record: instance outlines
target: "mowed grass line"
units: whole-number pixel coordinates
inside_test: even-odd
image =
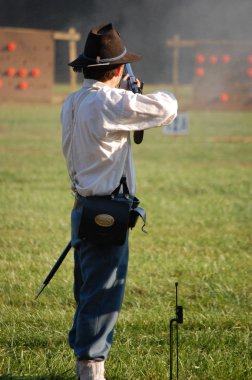
[[[169,378],[169,320],[174,317],[175,295],[175,282],[179,281],[179,303],[184,306],[184,324],[180,326],[180,379],[224,380],[248,380],[252,378],[251,357],[251,297],[252,189],[252,144],[240,141],[227,143],[220,139],[215,142],[208,137],[251,137],[252,113],[190,112],[190,135],[182,137],[166,137],[160,129],[145,132],[144,144],[133,147],[138,181],[137,194],[147,211],[148,235],[141,234],[140,224],[130,234],[131,253],[125,301],[117,326],[107,368],[107,377],[111,380],[164,380]],[[73,199],[68,188],[69,182],[61,150],[60,105],[6,105],[1,107],[0,119],[1,157],[0,171],[1,211],[0,230],[1,258],[1,324],[0,373],[2,378],[74,379],[74,357],[67,344],[67,332],[71,325],[74,308],[72,292],[72,254],[70,253],[55,277],[38,300],[33,299],[39,287],[69,239],[70,231],[69,217]]]

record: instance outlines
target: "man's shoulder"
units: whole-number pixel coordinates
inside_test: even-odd
[[[113,99],[117,99],[118,100],[122,98],[122,97],[126,95],[127,97],[127,91],[123,89],[106,86],[105,86],[101,88],[97,92],[101,98]]]
[[[69,94],[66,98],[63,103],[63,108],[67,108],[67,107],[71,106],[74,101],[74,99],[80,95],[83,90],[83,88],[82,88],[78,90]]]

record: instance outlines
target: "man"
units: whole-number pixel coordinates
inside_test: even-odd
[[[130,132],[143,130],[171,123],[177,115],[177,102],[172,94],[162,92],[147,95],[135,94],[118,86],[127,87],[127,76],[123,81],[124,64],[139,61],[141,56],[127,51],[119,34],[112,24],[95,26],[88,35],[83,53],[69,65],[76,71],[82,71],[85,79],[82,88],[68,97],[62,108],[62,147],[76,200],[71,216],[72,244],[75,248],[74,293],[77,305],[73,325],[69,335],[69,343],[77,358],[76,365],[77,374],[80,380],[104,380],[104,364],[111,346],[114,327],[123,302],[128,262],[128,233],[122,245],[102,245],[97,242],[81,239],[79,235],[81,219],[87,197],[94,196],[108,196],[119,186],[122,178],[126,177],[126,187],[130,195],[127,199],[130,203],[135,193],[135,175],[130,142]]]

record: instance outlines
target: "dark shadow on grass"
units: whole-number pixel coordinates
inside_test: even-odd
[[[38,376],[18,376],[4,375],[0,375],[0,379],[3,380],[75,380],[78,378],[74,375],[72,376],[61,374],[63,375],[48,375],[42,376],[44,375]],[[118,378],[112,377],[106,377],[107,380],[119,380]]]
[[[48,375],[42,376],[44,375],[38,376],[20,376],[4,375],[0,375],[0,379],[7,380],[72,380],[76,379],[76,376],[72,376],[68,375],[65,373],[64,373],[60,375]]]

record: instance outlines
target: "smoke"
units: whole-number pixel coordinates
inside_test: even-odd
[[[91,10],[85,15],[69,20],[68,26],[75,25],[82,35],[86,36],[91,26],[100,23],[112,21],[119,30],[128,49],[143,54],[143,60],[134,66],[135,73],[143,78],[147,82],[171,82],[171,50],[166,47],[166,40],[177,34],[186,39],[224,39],[247,40],[251,39],[250,18],[252,11],[252,0],[246,0],[217,0],[141,0],[135,1],[93,0]],[[192,75],[194,51],[185,48],[181,53],[180,77],[182,81],[189,81]]]
[[[82,41],[77,45],[80,53],[83,49],[86,37],[91,27],[97,24],[111,22],[116,26],[129,51],[133,51],[143,55],[143,60],[134,66],[134,72],[146,82],[169,82],[171,78],[171,49],[167,48],[165,44],[166,40],[172,38],[175,33],[186,39],[218,39],[249,40],[251,36],[251,28],[252,0],[246,0],[191,0],[95,0],[77,0],[73,2],[62,0],[18,0],[0,0],[1,9],[0,20],[0,26],[6,26],[60,30],[66,30],[70,27],[75,27],[82,36]],[[180,68],[182,80],[188,80],[192,70],[192,52],[188,49],[184,49]],[[57,72],[67,76],[67,56],[65,48],[59,44],[60,48],[57,54]]]

